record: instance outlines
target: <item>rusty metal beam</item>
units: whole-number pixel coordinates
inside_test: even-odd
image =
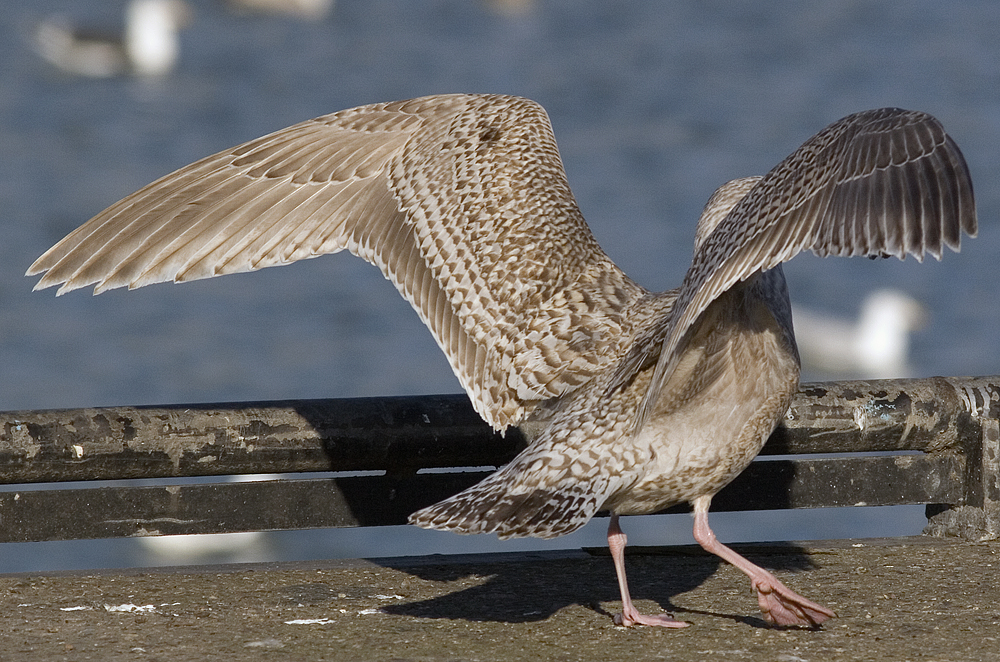
[[[7,483],[316,471],[386,470],[397,472],[429,467],[496,466],[508,462],[524,445],[524,437],[515,429],[501,437],[481,421],[464,395],[376,398],[11,412],[0,413],[0,482]],[[931,453],[962,452],[964,440],[979,435],[979,420],[999,417],[1000,377],[804,383],[785,421],[769,441],[762,454],[792,454],[915,450]]]

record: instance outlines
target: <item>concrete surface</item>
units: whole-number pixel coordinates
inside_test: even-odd
[[[610,614],[620,607],[611,560],[599,550],[559,553],[416,558],[54,574],[0,576],[0,660],[330,660],[757,660],[795,662],[851,660],[962,662],[1000,659],[1000,542],[974,544],[925,538],[889,539],[744,546],[741,551],[778,574],[794,590],[834,609],[839,616],[819,629],[776,629],[763,623],[744,575],[689,547],[635,549],[628,562],[634,598],[644,611],[667,610],[693,625],[683,630],[614,627]]]

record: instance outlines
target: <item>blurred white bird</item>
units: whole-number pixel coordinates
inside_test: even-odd
[[[813,371],[862,379],[897,378],[913,376],[909,361],[910,334],[926,324],[927,312],[920,303],[901,290],[881,289],[872,292],[865,298],[856,321],[851,321],[792,305],[795,335],[803,364]]]
[[[176,66],[180,51],[179,30],[190,23],[193,13],[189,5],[182,0],[132,0],[126,8],[124,33],[118,35],[100,34],[73,26],[64,17],[54,17],[44,20],[34,33],[34,48],[39,55],[56,67],[69,74],[99,78],[130,74],[152,77],[169,74]]]
[[[335,0],[226,0],[226,4],[231,10],[239,12],[249,12],[271,14],[283,14],[309,20],[320,20],[332,13],[335,5]]]

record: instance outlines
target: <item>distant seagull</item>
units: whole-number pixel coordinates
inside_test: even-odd
[[[335,5],[335,0],[226,0],[226,4],[230,9],[235,11],[274,14],[282,14],[310,20],[319,20],[331,14]]]
[[[76,28],[60,17],[51,18],[42,22],[35,31],[34,46],[39,55],[64,72],[75,75],[100,78],[131,74],[147,77],[163,76],[173,70],[179,57],[180,49],[179,30],[190,22],[192,15],[189,5],[182,0],[132,0],[126,8],[124,33],[120,35],[99,34]]]
[[[616,623],[685,627],[667,614],[643,615],[633,606],[627,586],[619,515],[653,513],[679,502],[693,504],[695,540],[748,575],[765,618],[780,625],[818,625],[835,614],[787,589],[776,577],[717,541],[707,522],[711,498],[746,467],[784,416],[798,387],[799,361],[781,264],[805,249],[821,255],[941,255],[945,246],[958,250],[962,233],[975,235],[977,226],[971,179],[960,151],[935,118],[923,113],[889,108],[852,114],[822,130],[764,176],[732,180],[712,194],[697,225],[693,261],[679,289],[656,294],[631,281],[601,250],[576,207],[544,109],[530,100],[496,95],[445,95],[355,108],[308,121],[198,161],[139,190],[91,219],[35,261],[27,275],[45,274],[35,288],[62,284],[59,293],[95,284],[95,291],[236,273],[347,249],[380,267],[427,324],[481,416],[498,431],[518,424],[537,433],[523,452],[483,482],[410,516],[418,526],[460,532],[550,538],[573,532],[602,510],[611,511],[608,539],[624,605]]]
[[[858,319],[853,322],[796,306],[792,307],[795,333],[803,363],[809,368],[831,374],[861,379],[902,378],[911,376],[909,357],[910,334],[923,326],[927,317],[926,309],[917,301],[904,292],[890,289],[881,289],[870,293],[863,302]]]

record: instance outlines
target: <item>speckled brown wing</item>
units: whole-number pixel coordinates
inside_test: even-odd
[[[814,136],[762,178],[698,246],[671,314],[663,323],[663,343],[651,386],[645,397],[637,426],[641,426],[674,370],[682,352],[684,336],[713,300],[737,283],[781,264],[805,249],[820,255],[915,256],[919,261],[926,252],[940,259],[944,245],[958,251],[962,232],[975,237],[977,224],[971,179],[962,154],[937,120],[926,113],[889,108],[861,112],[841,119]],[[645,349],[636,345],[620,371],[620,381],[625,380]]]
[[[623,310],[644,291],[627,278],[600,249],[580,214],[567,183],[547,116],[539,105],[521,98],[480,95],[444,95],[350,109],[305,122],[196,162],[153,183],[102,212],[47,251],[28,269],[28,276],[45,272],[35,289],[62,284],[59,293],[95,284],[95,293],[121,286],[133,288],[164,281],[182,281],[253,270],[346,249],[378,266],[419,313],[444,351],[480,414],[498,430],[519,422],[535,403],[577,388],[621,353]]]

